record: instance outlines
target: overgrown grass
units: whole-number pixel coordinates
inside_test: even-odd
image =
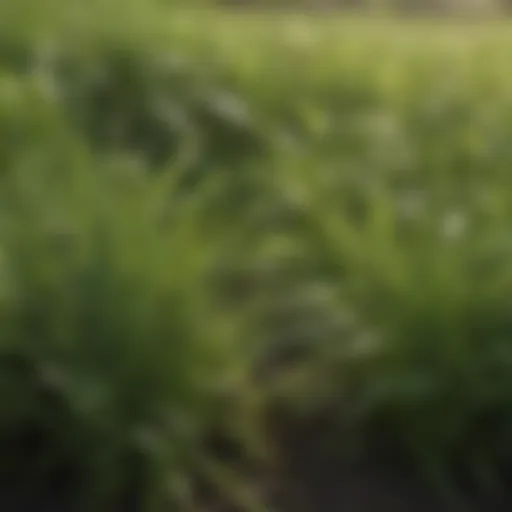
[[[85,510],[113,510],[128,487],[140,492],[140,510],[162,510],[167,504],[186,511],[186,478],[193,480],[204,463],[206,439],[214,432],[243,438],[257,423],[251,406],[261,398],[300,404],[311,416],[325,406],[363,431],[376,425],[435,479],[447,481],[453,462],[462,460],[482,478],[510,458],[512,347],[509,313],[511,191],[512,77],[507,67],[512,41],[507,26],[388,21],[229,14],[204,10],[186,11],[135,3],[114,17],[112,4],[88,7],[87,15],[33,16],[38,11],[0,7],[0,160],[1,330],[0,360],[3,395],[0,414],[0,439],[12,454],[1,461],[4,471],[20,470],[31,482],[60,468],[75,472]],[[26,437],[35,438],[38,446],[21,458]]]
[[[189,509],[196,498],[190,478],[206,479],[215,455],[205,443],[214,432],[237,444],[248,435],[239,427],[252,417],[252,399],[247,358],[239,339],[238,320],[216,302],[216,272],[233,237],[208,220],[211,188],[202,183],[187,200],[176,188],[176,174],[170,171],[157,180],[148,180],[144,174],[130,172],[126,165],[100,164],[62,132],[58,141],[68,144],[53,155],[49,146],[41,153],[29,145],[3,172],[1,196],[1,220],[2,273],[0,359],[3,396],[0,413],[1,468],[3,478],[22,478],[25,494],[41,499],[41,486],[58,485],[60,495],[55,500],[71,498],[73,510],[120,510],[129,503],[138,510]]]

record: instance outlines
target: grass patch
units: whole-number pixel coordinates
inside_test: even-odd
[[[0,362],[7,392],[0,409],[0,440],[12,450],[2,469],[39,477],[63,466],[75,470],[85,510],[113,510],[127,487],[140,490],[140,510],[186,509],[187,481],[196,482],[208,452],[204,446],[213,432],[247,441],[259,425],[253,404],[299,406],[310,416],[327,407],[363,432],[377,425],[437,483],[448,481],[455,460],[473,468],[479,482],[509,459],[512,410],[509,303],[511,267],[509,253],[512,98],[508,58],[512,44],[507,24],[310,18],[300,15],[237,14],[203,9],[186,10],[133,2],[121,15],[116,4],[93,5],[79,16],[70,9],[39,16],[26,2],[17,8],[2,6],[0,46],[0,239],[1,307]],[[25,461],[19,432],[38,440]]]

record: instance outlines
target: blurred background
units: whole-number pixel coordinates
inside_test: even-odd
[[[217,3],[222,6],[237,7],[252,9],[257,8],[271,8],[306,9],[312,11],[339,10],[355,10],[373,13],[381,11],[392,11],[399,14],[414,13],[444,15],[463,15],[504,14],[510,12],[511,4],[506,0],[221,0]]]
[[[0,3],[0,510],[7,512],[381,512],[510,510],[510,464],[512,460],[512,76],[512,34],[507,0],[334,0],[182,2],[167,0],[18,0]]]

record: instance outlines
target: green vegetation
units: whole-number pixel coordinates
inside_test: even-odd
[[[72,494],[85,511],[116,510],[127,490],[136,490],[140,511],[193,510],[198,481],[203,481],[217,453],[208,442],[214,434],[243,447],[239,455],[245,457],[261,439],[265,412],[276,407],[290,416],[331,411],[364,435],[376,428],[438,482],[448,482],[453,464],[463,461],[482,483],[512,457],[512,325],[510,320],[512,188],[512,76],[507,66],[512,44],[508,26],[408,21],[306,18],[190,11],[144,2],[90,6],[83,12],[36,8],[28,1],[0,8],[0,314],[3,322],[0,334],[0,438],[2,475],[20,471],[34,489],[60,470],[76,476]]]

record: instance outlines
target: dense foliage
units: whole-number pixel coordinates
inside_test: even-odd
[[[431,25],[427,23],[345,20],[184,11],[134,2],[121,11],[92,3],[85,11],[37,9],[29,1],[0,9],[0,182],[0,373],[3,391],[0,406],[1,470],[10,474],[20,470],[32,484],[61,470],[74,477],[72,494],[86,510],[113,510],[128,489],[137,490],[140,510],[160,510],[168,503],[184,511],[189,497],[183,478],[195,478],[206,464],[206,440],[213,431],[238,439],[251,436],[258,404],[293,404],[312,416],[326,407],[364,431],[377,426],[434,478],[442,481],[456,459],[473,468],[479,479],[510,459],[512,426],[512,327],[509,313],[512,270],[510,254],[512,91],[507,63],[512,42],[505,26]]]

